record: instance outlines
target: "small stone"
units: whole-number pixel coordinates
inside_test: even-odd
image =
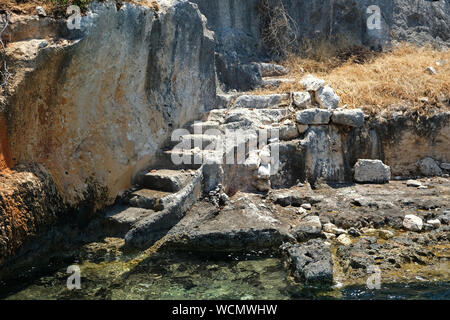
[[[441,227],[441,221],[438,219],[432,219],[434,220],[429,220],[428,219],[427,224],[431,224],[429,225],[433,226],[434,229],[437,229]]]
[[[444,214],[438,218],[442,224],[447,224],[447,226],[450,222],[450,212],[448,212],[444,211]]]
[[[306,75],[308,76],[303,77],[300,82],[305,88],[308,91],[317,91],[323,87],[325,83],[325,81],[321,79],[319,79],[311,75]]]
[[[301,215],[303,215],[307,213],[307,210],[306,209],[301,207],[302,208],[298,208],[297,213]]]
[[[428,74],[432,75],[436,75],[437,73],[435,69],[432,67],[430,66],[425,69],[425,70]]]
[[[221,193],[219,197],[219,204],[221,205],[225,205],[229,200],[229,198],[227,194],[223,193]]]
[[[339,96],[337,95],[331,87],[327,86],[325,86],[317,91],[315,96],[316,100],[322,108],[327,109],[334,109],[338,108],[340,100]]]
[[[423,223],[423,225],[422,230],[426,231],[430,231],[434,229],[433,225],[427,223]]]
[[[438,60],[440,61],[436,61],[436,65],[439,66],[440,66],[444,65],[448,63],[448,60]]]
[[[444,163],[444,162],[440,164],[440,166],[442,169],[450,171],[450,163]]]
[[[352,227],[348,230],[348,234],[354,237],[360,237],[360,233],[356,228]]]
[[[428,189],[428,186],[425,186],[423,185],[418,187],[419,190],[423,190]]]
[[[364,235],[370,235],[372,236],[377,234],[377,230],[373,228],[362,228],[361,231]]]
[[[48,42],[44,40],[45,41],[40,42],[39,44],[39,48],[43,48],[48,46]]]
[[[311,210],[312,208],[311,204],[307,203],[303,204],[302,203],[301,207],[306,210]]]
[[[336,235],[332,233],[324,232],[324,234],[327,240],[331,240],[336,238]]]
[[[388,183],[390,179],[391,175],[390,167],[386,165],[380,160],[360,159],[355,165],[355,174],[354,172],[356,182],[363,183]]]
[[[36,11],[38,15],[38,16],[42,17],[46,17],[47,15],[43,7],[39,6],[36,7]]]
[[[417,188],[422,186],[422,185],[419,181],[413,180],[408,180],[406,185],[409,187],[415,187]]]
[[[421,218],[414,215],[406,215],[403,221],[403,227],[408,230],[415,231],[421,231],[423,226],[423,222]]]
[[[390,239],[394,237],[394,233],[392,231],[381,229],[382,230],[378,230],[378,233],[379,237],[385,240],[386,240]]]
[[[346,234],[340,234],[342,235],[338,236],[336,240],[341,244],[345,246],[348,246],[352,244],[352,241],[350,237]]]
[[[427,176],[441,176],[443,172],[442,171],[435,160],[430,157],[426,157],[426,158],[420,160],[417,164],[420,171],[422,175]]]
[[[301,108],[305,108],[311,105],[311,96],[309,92],[294,92],[293,95],[293,103],[296,107]]]
[[[333,230],[337,227],[333,224],[331,223],[327,223],[323,225],[323,228],[324,232],[331,233],[333,233],[334,235]]]

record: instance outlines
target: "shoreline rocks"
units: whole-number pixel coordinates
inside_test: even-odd
[[[380,160],[360,159],[355,165],[355,181],[361,183],[387,183],[390,181],[391,175],[390,167],[386,165]]]

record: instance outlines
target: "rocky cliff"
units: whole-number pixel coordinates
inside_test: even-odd
[[[261,33],[260,1],[208,0],[164,0],[156,7],[113,2],[93,3],[82,17],[79,29],[69,30],[64,20],[34,16],[13,16],[3,35],[6,46],[7,64],[12,75],[0,99],[0,169],[4,170],[0,178],[0,260],[15,254],[28,241],[41,234],[69,211],[89,219],[96,211],[109,205],[138,179],[140,170],[161,164],[160,151],[167,146],[173,131],[205,116],[207,126],[222,129],[269,126],[285,130],[280,152],[283,169],[278,177],[266,177],[265,183],[277,188],[289,187],[307,179],[313,182],[321,178],[341,182],[352,179],[353,164],[361,157],[382,159],[392,167],[393,174],[416,174],[416,162],[427,155],[448,163],[449,113],[416,123],[419,117],[402,116],[392,119],[378,119],[356,128],[330,122],[331,112],[325,122],[297,126],[292,119],[292,95],[284,94],[274,98],[234,95],[217,95],[217,87],[248,89],[260,84],[263,71],[260,62],[269,59]],[[345,33],[351,36],[356,44],[373,45],[367,39],[374,39],[364,25],[368,1],[295,1],[283,0],[282,4],[297,26],[298,38]],[[419,33],[418,40],[449,44],[449,4],[445,1],[379,1],[385,27],[397,31],[397,35],[378,34],[375,38],[384,41],[408,39]],[[163,220],[167,212],[179,220],[194,200],[189,199],[172,210],[165,209],[155,218],[154,211],[146,211],[146,219],[137,230],[147,236],[155,221],[166,228],[177,222]],[[237,170],[225,170],[223,189],[232,194],[246,188],[251,179]],[[195,200],[202,196],[196,179],[195,187],[184,189],[184,201],[196,189]],[[205,176],[215,182],[209,193],[218,185],[221,167]],[[127,227],[133,227],[137,220],[136,216],[125,218]],[[247,165],[259,174],[259,159]],[[195,133],[186,136],[189,141],[199,140]],[[251,186],[250,191],[261,190],[261,185]]]
[[[81,29],[69,30],[64,22],[48,18],[13,16],[3,38],[8,42],[7,49],[8,64],[12,77],[4,91],[0,115],[0,168],[29,163],[42,165],[51,178],[47,183],[54,186],[63,203],[78,209],[90,193],[98,196],[90,199],[89,210],[93,211],[112,203],[119,192],[129,188],[137,172],[151,164],[155,155],[165,144],[173,129],[199,117],[215,103],[216,93],[213,34],[206,29],[206,20],[194,4],[183,1],[165,1],[157,12],[153,8],[128,4],[117,6],[114,2],[94,3],[88,13],[81,18]],[[40,180],[35,171],[29,169],[29,176],[25,179],[18,173],[17,180],[30,182],[15,191],[16,197],[37,205],[32,208],[27,203],[16,206],[23,223],[46,224],[49,219],[39,220],[40,212],[56,210],[51,201],[39,201],[30,195],[36,193],[34,180]],[[8,240],[22,224],[14,222],[16,215],[8,203],[9,194],[14,188],[1,189],[0,253],[13,253],[22,241]],[[25,228],[23,232],[34,235],[34,228]]]

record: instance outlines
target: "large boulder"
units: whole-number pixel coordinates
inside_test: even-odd
[[[356,182],[363,183],[388,183],[391,177],[390,167],[386,165],[380,160],[359,159],[355,166],[355,174],[354,174]]]
[[[435,160],[429,157],[425,157],[427,158],[422,159],[417,163],[420,173],[425,176],[440,176],[442,175],[442,171],[441,169]]]

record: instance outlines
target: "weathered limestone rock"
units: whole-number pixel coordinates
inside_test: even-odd
[[[298,123],[303,124],[309,125],[310,124],[329,124],[332,113],[331,111],[317,108],[313,108],[311,109],[307,109],[302,111],[298,111],[296,114],[296,119]]]
[[[183,220],[170,231],[163,241],[161,250],[184,250],[210,252],[228,252],[247,251],[253,249],[277,248],[285,241],[290,241],[294,239],[289,233],[290,224],[295,223],[292,216],[281,212],[277,212],[267,203],[261,202],[261,196],[254,194],[248,194],[239,192],[230,198],[226,205],[218,212],[216,207],[204,202],[197,203],[186,215]]]
[[[290,120],[285,120],[279,128],[280,129],[279,134],[279,139],[282,140],[291,140],[296,138],[299,136],[299,132],[296,124],[294,123]]]
[[[339,96],[336,94],[332,88],[328,86],[324,86],[317,91],[315,95],[316,100],[322,108],[329,109],[334,109],[338,108],[340,100]]]
[[[308,91],[313,91],[315,92],[319,90],[324,87],[325,83],[325,81],[321,79],[319,79],[311,75],[306,75],[308,76],[303,77],[300,82],[305,88]]]
[[[311,96],[309,92],[294,92],[293,95],[293,103],[296,107],[301,108],[305,108],[311,105]]]
[[[150,189],[168,192],[176,192],[182,189],[189,181],[191,177],[191,172],[181,172],[177,170],[155,170],[144,175],[142,179],[142,186]]]
[[[444,170],[450,171],[450,163],[444,163],[444,162],[440,164],[440,167]]]
[[[360,159],[355,165],[355,181],[362,183],[388,183],[391,177],[390,167],[386,165],[380,160],[376,160]]]
[[[298,281],[302,281],[309,285],[331,285],[333,282],[333,264],[330,249],[323,241],[317,239],[313,239],[304,244],[297,244],[293,245],[289,244],[284,244],[281,249],[285,256],[289,267],[292,271],[294,276]]]
[[[352,109],[348,110],[342,109],[336,109],[333,113],[331,120],[332,120],[332,123],[349,126],[352,127],[362,127],[364,124],[364,114],[362,110],[360,109]]]
[[[414,180],[408,180],[407,182],[407,186],[410,187],[415,187],[417,188],[422,186],[422,183],[420,181]]]
[[[318,216],[307,216],[295,227],[293,232],[296,237],[299,241],[304,241],[308,239],[319,237],[322,229],[322,225]]]
[[[277,94],[272,94],[270,95],[243,95],[237,98],[233,106],[235,108],[252,108],[259,109],[275,107],[280,104],[283,100],[287,98],[287,95]]]
[[[341,244],[345,246],[348,246],[352,244],[352,240],[351,240],[350,236],[349,236],[346,234],[342,234],[338,236],[336,240]]]
[[[288,69],[283,66],[275,64],[269,63],[260,63],[258,64],[261,69],[261,73],[263,77],[272,77],[285,75],[290,72],[289,71]]]
[[[341,134],[336,126],[322,125],[324,126],[311,126],[305,134],[305,139],[301,141],[302,148],[305,152],[304,156],[305,160],[305,172],[310,182],[312,182],[322,178],[326,181],[343,182],[345,181],[345,169],[343,149],[343,143]],[[325,112],[329,112],[327,110],[317,109]]]
[[[417,216],[413,215],[406,215],[403,221],[403,227],[408,230],[415,231],[421,231],[423,226],[423,222],[421,218]]]
[[[440,176],[442,175],[442,171],[439,166],[433,158],[427,157],[425,158],[420,160],[417,164],[421,174],[425,176]]]
[[[441,227],[441,223],[439,219],[432,219],[434,220],[429,220],[428,219],[427,224],[429,224],[435,229],[439,229]]]

